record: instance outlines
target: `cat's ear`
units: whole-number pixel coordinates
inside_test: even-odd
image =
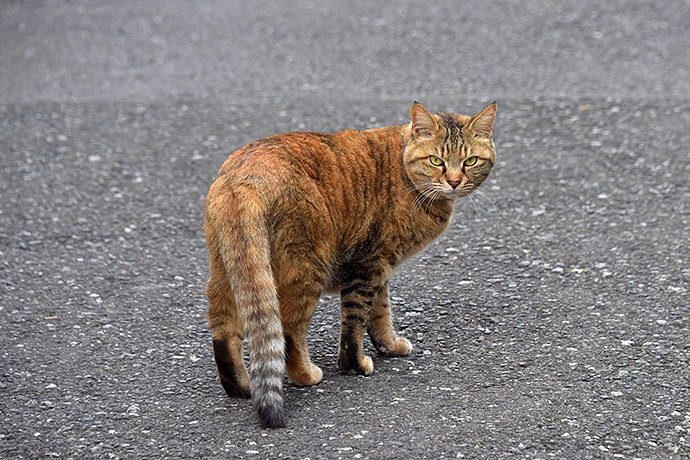
[[[476,136],[482,138],[490,138],[492,135],[492,130],[495,117],[495,113],[497,108],[496,103],[494,102],[481,112],[473,117],[469,125],[469,129],[474,131]]]
[[[438,133],[440,128],[434,116],[421,104],[415,101],[412,106],[410,114],[411,118],[412,135],[414,138],[425,137],[431,137]]]

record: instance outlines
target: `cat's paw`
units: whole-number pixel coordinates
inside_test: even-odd
[[[346,355],[340,352],[338,360],[338,365],[342,372],[346,374],[359,375],[363,375],[368,376],[373,373],[373,362],[371,358],[365,355],[362,358],[357,364],[353,365],[348,361]]]
[[[310,363],[310,368],[308,369],[300,368],[302,369],[293,369],[288,365],[286,368],[288,377],[291,382],[299,386],[311,386],[319,383],[322,381],[323,373],[320,368]]]
[[[372,374],[373,372],[373,363],[372,359],[368,356],[365,355],[360,363],[360,368],[364,371],[362,375],[366,375],[367,376]]]
[[[221,383],[228,396],[234,398],[242,398],[246,399],[251,398],[248,377],[246,381],[233,378],[231,379],[222,376],[220,377]]]
[[[386,345],[382,343],[377,341],[372,337],[372,342],[375,346],[378,352],[384,355],[396,357],[405,356],[409,354],[412,349],[412,344],[406,339],[402,337],[396,336],[394,341],[392,344]]]
[[[395,344],[393,349],[387,351],[388,354],[392,356],[405,356],[409,354],[412,349],[412,345],[410,341],[402,337],[396,337]]]

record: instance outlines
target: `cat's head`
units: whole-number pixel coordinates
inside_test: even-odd
[[[472,117],[455,114],[432,114],[423,106],[415,101],[411,109],[411,122],[406,128],[406,144],[403,156],[404,165],[408,176],[418,191],[433,200],[441,197],[452,199],[469,194],[487,178],[495,161],[495,151],[492,139],[492,129],[495,116],[496,104],[492,104],[478,114]]]

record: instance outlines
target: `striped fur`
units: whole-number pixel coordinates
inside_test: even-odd
[[[432,115],[418,103],[413,104],[410,124],[365,131],[344,131],[336,134],[288,133],[265,138],[235,151],[225,162],[207,195],[205,221],[211,271],[206,289],[209,302],[208,318],[220,380],[230,397],[251,397],[264,427],[285,427],[282,390],[284,373],[295,385],[314,385],[322,379],[322,371],[311,362],[305,339],[308,325],[322,292],[338,289],[341,294],[341,336],[337,363],[344,373],[368,375],[373,372],[373,360],[364,354],[363,337],[366,332],[379,352],[395,356],[408,355],[412,345],[394,333],[390,308],[388,280],[396,265],[434,240],[449,224],[455,198],[469,194],[487,177],[496,158],[491,138],[495,103],[474,117],[451,114]],[[248,374],[243,362],[242,343],[247,339],[250,361]]]
[[[229,276],[230,288],[234,296],[238,319],[244,335],[247,339],[250,358],[250,393],[263,425],[267,427],[284,427],[284,417],[282,403],[282,382],[285,369],[285,345],[276,286],[271,267],[268,231],[262,209],[251,198],[239,192],[224,204],[231,204],[235,211],[226,215],[224,220],[213,219],[215,214],[212,206],[208,213],[211,225],[218,233],[219,252],[224,266],[233,276]]]

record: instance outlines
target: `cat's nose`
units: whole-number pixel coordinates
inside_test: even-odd
[[[447,180],[448,184],[454,189],[459,185],[461,181],[459,180]]]

